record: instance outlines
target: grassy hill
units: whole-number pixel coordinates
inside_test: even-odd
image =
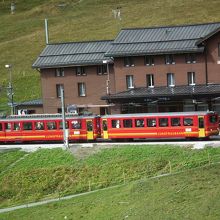
[[[52,198],[94,190],[125,183],[144,178],[172,172],[181,172],[193,168],[199,167],[220,161],[220,148],[208,148],[201,150],[193,150],[189,148],[172,147],[168,145],[166,146],[128,146],[105,149],[100,149],[96,152],[89,154],[84,157],[75,152],[73,156],[70,152],[59,149],[44,149],[28,154],[15,151],[3,153],[0,153],[0,159],[1,163],[0,172],[0,207],[4,207],[36,201],[48,198]]]
[[[190,0],[181,1],[177,0],[119,0],[68,0],[64,1],[56,0],[22,0],[16,1],[16,11],[14,15],[10,14],[10,0],[1,0],[0,3],[0,63],[0,111],[7,109],[7,100],[5,88],[8,83],[8,71],[5,67],[5,64],[12,64],[13,82],[15,93],[15,102],[24,101],[41,97],[40,79],[39,73],[30,67],[45,46],[44,19],[48,17],[49,27],[50,42],[56,42],[79,41],[91,40],[114,39],[121,28],[154,26],[214,22],[220,21],[219,4],[219,0],[198,0],[194,1]],[[120,6],[121,14],[121,20],[114,18],[112,11]]]
[[[219,159],[219,149],[208,148],[203,150],[194,150],[164,146],[160,147],[153,146],[149,147],[139,147],[125,147],[114,149],[107,149],[84,159],[80,162],[88,165],[85,167],[81,165],[80,177],[82,182],[83,177],[97,178],[100,175],[107,179],[113,179],[117,177],[117,172],[120,167],[125,169],[126,175],[130,172],[140,180],[136,181],[127,181],[119,187],[101,191],[69,200],[31,208],[18,210],[11,212],[0,214],[0,219],[23,219],[21,220],[30,219],[34,220],[43,219],[88,219],[92,220],[101,219],[190,219],[219,219],[220,215],[220,205],[219,201],[220,191],[220,163],[202,165],[207,158],[207,153],[213,159],[217,154]],[[22,193],[28,198],[32,197],[30,193],[38,195],[51,189],[51,185],[56,186],[57,179],[66,189],[77,182],[78,175],[72,171],[72,175],[69,177],[70,170],[78,163],[76,159],[72,160],[67,152],[63,152],[56,150],[41,150],[26,157],[24,162],[20,162],[13,175],[3,178],[6,183],[12,181],[11,195],[16,192],[16,188],[20,188],[17,198],[22,197]],[[145,175],[137,177],[142,167],[149,171],[152,176],[155,172],[149,164],[160,165],[169,160],[175,165],[173,171],[183,171],[167,176],[150,179]],[[19,182],[13,182],[21,172],[26,173]],[[48,172],[59,164],[70,167],[57,167],[54,172]],[[0,195],[5,196],[1,193],[6,189],[4,183],[1,183],[1,191]],[[52,184],[47,186],[44,184],[51,178]],[[39,167],[44,175],[36,177],[39,173]],[[31,180],[29,191],[27,187],[28,179]],[[38,178],[42,181],[37,186]],[[10,202],[16,201],[12,197]],[[43,161],[42,165],[37,161]],[[58,157],[56,161],[52,158]],[[38,191],[42,187],[42,192]],[[181,166],[188,165],[184,168]]]

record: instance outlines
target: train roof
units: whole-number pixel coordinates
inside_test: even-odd
[[[53,120],[62,119],[62,114],[58,114],[60,113],[56,114],[40,114],[22,115],[16,115],[4,116],[0,116],[0,121],[16,121],[23,120],[27,121],[34,120]],[[66,113],[68,114],[65,114],[65,119],[81,119],[86,118],[91,119],[97,117],[97,115],[81,115],[81,116],[74,114],[70,113]]]
[[[199,115],[203,116],[208,114],[212,114],[215,112],[211,111],[199,111],[195,112],[173,112],[157,113],[137,113],[127,114],[123,114],[107,115],[101,117],[104,118],[118,118],[135,117],[149,117],[166,116],[192,116]]]

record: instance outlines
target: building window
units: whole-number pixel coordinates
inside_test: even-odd
[[[145,56],[145,65],[148,66],[154,66],[154,58],[151,56]]]
[[[56,90],[57,98],[60,98],[61,96],[61,88],[65,89],[64,88],[64,85],[62,84],[56,84]]]
[[[97,74],[99,75],[103,75],[107,74],[107,65],[100,65],[98,66],[97,67]]]
[[[188,77],[188,85],[195,85],[195,72],[189,72],[187,73]]]
[[[55,76],[58,77],[64,77],[64,68],[59,68],[55,69]]]
[[[172,54],[169,54],[165,55],[165,64],[175,64],[174,57]]]
[[[125,67],[129,67],[134,66],[134,61],[133,57],[124,57],[124,65]]]
[[[85,76],[86,75],[85,71],[85,67],[81,66],[77,66],[79,67],[76,67],[76,75],[79,76]]]
[[[153,88],[154,86],[154,75],[152,74],[147,74],[146,77],[147,83],[147,87]]]
[[[127,75],[126,78],[127,89],[135,88],[134,87],[134,82],[133,75]]]
[[[185,57],[186,64],[187,62],[188,64],[191,63],[196,63],[196,58],[195,54],[193,54],[189,53],[191,54],[186,54]]]
[[[175,86],[174,73],[167,73],[167,85],[168,87],[172,87]]]
[[[82,97],[86,96],[86,88],[85,83],[78,83],[78,96]]]

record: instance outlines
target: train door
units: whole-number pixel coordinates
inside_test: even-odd
[[[205,137],[205,127],[204,116],[198,116],[198,121],[199,127],[198,125],[199,133],[199,137]]]
[[[3,123],[0,123],[0,141],[5,141],[5,134],[3,126]]]
[[[93,140],[94,138],[93,127],[93,123],[92,119],[87,119],[86,122],[87,136],[87,140]]]
[[[103,119],[102,124],[103,133],[103,137],[104,139],[108,139],[109,138],[108,134],[108,130],[107,119]]]

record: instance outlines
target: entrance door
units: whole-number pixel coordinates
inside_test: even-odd
[[[87,120],[86,120],[87,134],[87,140],[93,140],[94,138],[93,127],[93,123],[91,119]]]
[[[105,119],[103,119],[102,123],[103,133],[103,137],[104,139],[108,139],[108,131],[107,120]]]
[[[199,137],[205,137],[205,127],[204,120],[204,116],[198,116],[199,128]]]

